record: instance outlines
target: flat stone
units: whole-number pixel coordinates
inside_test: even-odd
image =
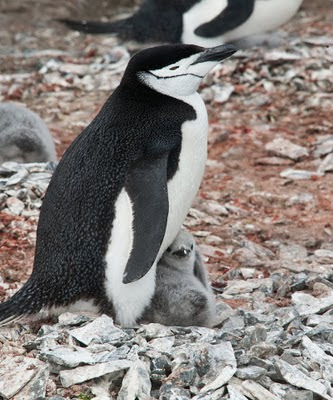
[[[72,370],[68,370],[60,371],[60,378],[62,385],[66,388],[92,379],[101,377],[105,375],[110,375],[110,380],[114,379],[127,370],[132,366],[132,362],[125,360],[118,360],[115,361],[89,366],[78,367]]]
[[[227,388],[229,395],[229,399],[232,400],[248,400],[248,398],[243,395],[236,387],[230,384],[227,387]]]
[[[333,138],[321,142],[320,144],[319,144],[314,152],[314,155],[317,157],[325,156],[326,155],[333,152]]]
[[[24,209],[25,207],[23,202],[17,198],[13,197],[9,197],[6,202],[6,204],[10,212],[15,215],[20,215]]]
[[[289,390],[285,395],[284,400],[313,400],[313,394],[311,391],[303,390]]]
[[[122,385],[117,398],[119,400],[146,400],[150,398],[151,387],[151,383],[150,379],[149,372],[146,366],[142,361],[138,360],[132,364],[125,376],[123,380]]]
[[[304,389],[309,390],[321,396],[328,400],[332,398],[327,394],[327,390],[325,386],[321,383],[313,379],[306,375],[297,368],[280,359],[276,361],[276,366],[281,374],[285,381],[297,387]]]
[[[43,366],[39,367],[38,371],[34,377],[24,387],[15,397],[15,400],[35,400],[45,399],[45,395],[49,377],[49,367],[46,363]]]
[[[62,314],[58,317],[58,321],[61,326],[75,326],[80,325],[84,323],[89,321],[91,319],[88,317],[80,314],[70,313],[72,312],[67,312]]]
[[[245,367],[237,369],[237,371],[235,375],[239,378],[244,380],[249,379],[253,380],[258,378],[266,374],[267,373],[266,369],[260,367],[254,366],[247,366],[249,367]]]
[[[281,261],[294,261],[303,260],[307,258],[308,254],[307,249],[303,246],[295,244],[291,244],[285,245],[281,244],[279,247],[279,257]]]
[[[42,351],[41,356],[43,360],[65,367],[69,368],[73,368],[85,364],[95,364],[95,359],[92,355],[89,350],[76,346],[59,346],[49,351]]]
[[[242,385],[246,390],[249,393],[256,399],[259,400],[281,400],[281,399],[273,394],[268,390],[266,389],[261,385],[251,380],[247,380],[242,383]]]
[[[333,290],[329,295],[329,296],[321,298],[316,298],[306,293],[296,292],[292,294],[292,301],[295,305],[296,309],[301,316],[305,316],[325,312],[333,307]]]
[[[88,345],[93,342],[94,343],[112,343],[121,341],[129,337],[124,331],[116,327],[113,322],[112,318],[105,315],[102,315],[94,320],[94,321],[82,327],[74,329],[70,331],[70,335],[83,344]]]
[[[326,156],[317,169],[318,173],[332,172],[333,170],[333,153],[331,153]]]
[[[269,152],[273,153],[275,155],[283,157],[292,159],[292,160],[296,161],[300,159],[309,155],[309,153],[307,149],[303,147],[293,143],[288,140],[281,138],[277,138],[272,141],[266,144],[265,149]]]
[[[308,180],[322,176],[323,176],[323,173],[305,170],[300,170],[292,169],[288,168],[290,169],[283,170],[280,174],[281,177],[293,180]]]
[[[206,385],[200,390],[199,394],[202,395],[220,388],[228,382],[232,378],[235,373],[237,369],[237,365],[233,349],[230,342],[224,342],[214,345],[210,345],[205,351],[204,355],[210,363],[209,370],[200,381]]]
[[[263,157],[255,159],[255,164],[258,165],[263,165],[282,166],[293,165],[294,163],[294,161],[283,158],[277,157]]]
[[[304,354],[308,356],[312,360],[320,365],[322,377],[327,381],[333,383],[333,357],[326,354],[324,350],[323,350],[315,343],[311,339],[306,336],[302,337],[302,344],[305,349]]]
[[[20,356],[14,357],[7,358],[1,362],[0,369],[0,396],[7,398],[11,398],[23,389],[39,372],[42,368],[44,370],[46,366],[45,363],[36,359],[25,357]]]

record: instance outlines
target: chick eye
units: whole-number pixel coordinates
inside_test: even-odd
[[[193,243],[191,246],[191,250],[193,250]]]
[[[179,68],[179,66],[175,66],[168,68],[171,70],[175,70]]]
[[[171,247],[168,247],[167,249],[167,253],[168,251],[170,254],[171,250]]]

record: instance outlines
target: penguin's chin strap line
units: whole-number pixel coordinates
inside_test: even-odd
[[[165,79],[176,78],[178,77],[191,75],[200,79],[202,79],[205,77],[192,73],[179,74],[177,75],[168,76],[162,77],[164,76],[159,76],[155,74],[150,71],[147,72],[155,77],[155,78],[160,79]]]

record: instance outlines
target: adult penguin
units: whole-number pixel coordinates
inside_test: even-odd
[[[148,304],[154,292],[156,263],[177,235],[200,185],[206,163],[208,122],[205,105],[197,90],[204,76],[218,63],[236,51],[233,46],[227,45],[206,49],[192,45],[167,45],[144,50],[133,56],[127,67],[120,85],[108,99],[97,116],[68,148],[54,173],[45,196],[40,214],[33,272],[26,284],[8,301],[0,305],[0,321],[6,322],[18,317],[43,311],[59,313],[66,309],[91,309],[95,311],[112,313],[121,326],[132,326]]]
[[[303,0],[167,0],[145,0],[137,12],[128,18],[108,22],[86,21],[77,21],[69,19],[63,19],[59,20],[72,29],[92,34],[113,33],[126,40],[134,40],[138,42],[152,42],[189,43],[204,46],[215,46],[225,43],[247,38],[251,35],[257,35],[272,31],[289,21],[298,10]]]

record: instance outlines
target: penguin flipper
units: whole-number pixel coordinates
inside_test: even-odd
[[[125,189],[131,200],[133,207],[133,247],[123,275],[123,283],[130,283],[140,279],[148,272],[153,265],[155,261],[165,234],[169,208],[167,185],[167,166],[168,156],[164,155],[158,158],[141,161],[133,168],[127,178]]]
[[[236,28],[247,20],[252,13],[253,12],[255,0],[228,0],[228,4],[226,8],[218,15],[210,21],[197,27],[195,31],[196,35],[209,38],[217,36],[222,35],[231,30]]]
[[[122,31],[125,25],[126,25],[127,19],[110,22],[90,21],[83,21],[85,20],[80,21],[68,19],[57,19],[56,21],[61,23],[65,25],[70,29],[86,33],[93,34],[99,34],[112,33],[116,34]]]

